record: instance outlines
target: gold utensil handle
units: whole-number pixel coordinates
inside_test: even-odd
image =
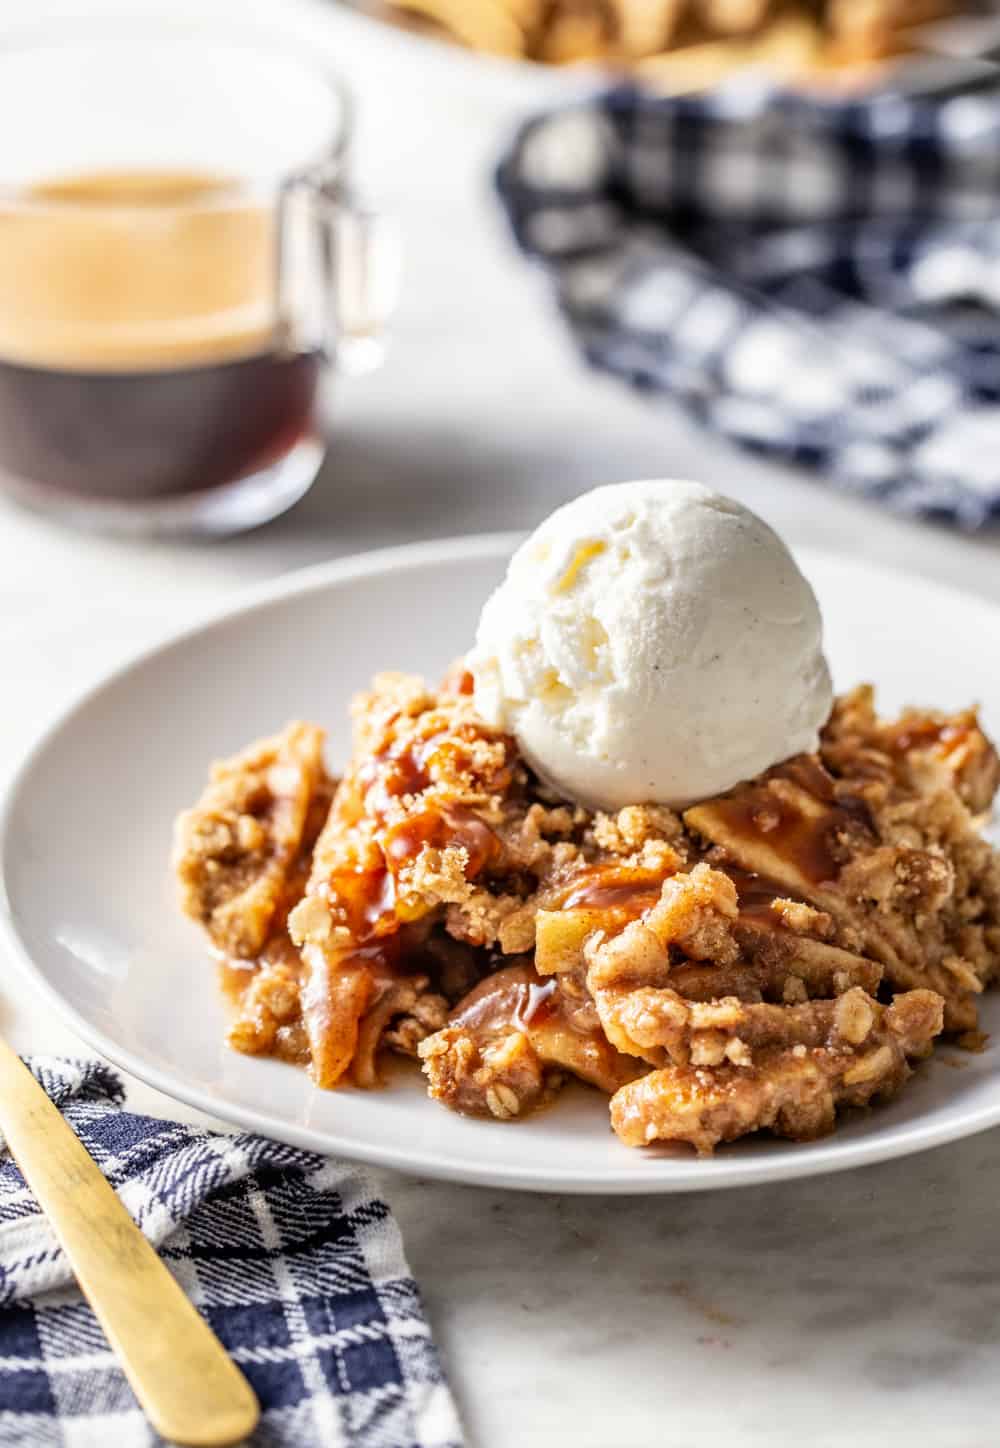
[[[106,1178],[63,1117],[8,1045],[0,1040],[0,1125],[11,1151],[67,1255],[77,1279],[151,1424],[163,1438],[196,1448],[217,1448],[239,1442],[254,1430],[260,1410],[252,1389],[129,1215]]]

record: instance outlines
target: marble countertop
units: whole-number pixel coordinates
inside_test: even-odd
[[[315,490],[273,527],[217,547],[129,544],[70,534],[0,505],[0,643],[4,665],[0,730],[0,780],[62,702],[109,665],[247,583],[321,559],[413,538],[530,525],[571,494],[603,481],[655,475],[697,476],[749,502],[789,539],[912,570],[1000,600],[1000,543],[904,521],[827,490],[802,473],[754,460],[706,437],[668,407],[651,405],[579,367],[534,275],[511,251],[489,192],[490,163],[514,118],[542,102],[560,83],[420,47],[311,0],[213,0],[221,15],[276,21],[332,56],[352,79],[362,104],[358,173],[375,199],[398,214],[407,244],[407,276],[394,350],[381,374],[339,386],[330,401],[334,446]],[[994,1441],[996,1363],[1000,1357],[1000,1285],[993,1190],[1000,1192],[1000,1136],[995,1132],[926,1155],[846,1175],[710,1195],[620,1200],[508,1194],[382,1175],[382,1186],[398,1215],[474,1448],[682,1448],[720,1440],[740,1448],[808,1442],[815,1448],[932,1444],[937,1448],[974,1448]],[[0,992],[0,1026],[23,1051],[78,1051],[76,1040],[6,977]],[[137,1109],[192,1116],[136,1081],[130,1097]]]

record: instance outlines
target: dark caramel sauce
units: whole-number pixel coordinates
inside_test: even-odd
[[[555,979],[549,979],[540,984],[532,982],[528,984],[525,997],[520,998],[513,1020],[521,1030],[528,1026],[537,1025],[552,1016],[555,1003],[553,999],[558,988]]]
[[[571,877],[558,901],[560,908],[606,910],[634,917],[644,913],[659,899],[666,874],[627,866],[619,862],[608,862],[591,866]]]
[[[461,806],[448,806],[443,808],[431,808],[410,816],[386,832],[383,848],[386,856],[394,865],[401,865],[417,857],[425,847],[441,849],[451,846],[464,847],[468,853],[467,877],[473,879],[492,865],[498,863],[503,853],[501,842],[493,830],[471,810]]]
[[[524,1035],[543,1062],[563,1066],[610,1093],[636,1073],[634,1068],[609,1045],[591,1002],[570,1000],[556,979],[540,979],[528,957],[521,957],[519,962],[502,969],[480,983],[451,1014],[450,1022],[483,1046],[515,1029]]]
[[[634,915],[638,916],[653,906],[660,897],[662,880],[647,880],[619,882],[597,880],[580,884],[569,893],[563,902],[563,909],[582,908],[600,910],[616,910],[623,909]]]
[[[451,1023],[462,1026],[473,1032],[488,1032],[504,1030],[519,1019],[525,1020],[524,1011],[532,1009],[532,1023],[539,1023],[547,1003],[550,1010],[556,982],[548,982],[553,988],[544,997],[536,999],[533,1009],[530,1004],[532,990],[538,990],[540,980],[531,964],[522,962],[505,968],[484,979],[461,1001],[450,1017]]]
[[[375,756],[361,767],[358,776],[364,793],[367,809],[380,819],[385,815],[392,801],[406,795],[421,793],[430,782],[421,764],[410,749]]]
[[[904,754],[915,749],[926,750],[940,745],[940,752],[946,756],[959,750],[968,740],[971,731],[969,725],[956,723],[952,721],[935,721],[921,718],[910,723],[903,720],[888,740],[889,748],[893,753]]]
[[[474,736],[468,729],[458,725],[457,729],[440,731],[428,735],[410,748],[412,756],[428,784],[433,781],[434,776],[456,768],[460,769],[468,763],[466,745]]]
[[[723,871],[733,882],[737,890],[740,915],[744,918],[764,920],[773,924],[776,920],[771,907],[776,899],[796,899],[783,885],[764,876],[728,864],[715,866]]]
[[[466,722],[431,733],[420,739],[390,745],[388,749],[373,756],[358,772],[369,808],[378,816],[390,800],[423,792],[437,781],[458,778],[473,771],[470,749],[484,736],[475,725]],[[509,787],[513,768],[511,761],[514,749],[508,748],[506,762],[483,784],[499,794]]]
[[[561,902],[562,909],[590,909],[613,912],[618,921],[637,918],[653,907],[660,898],[663,879],[644,876],[631,880],[622,880],[619,866],[598,866],[572,886]],[[712,867],[726,874],[736,886],[740,913],[743,917],[773,920],[771,908],[775,899],[793,899],[797,898],[778,882],[728,863],[710,862]]]
[[[485,738],[482,729],[466,720],[429,736],[412,747],[417,763],[431,781],[458,780],[471,775],[477,779],[478,786],[490,793],[503,794],[510,788],[515,771],[516,747],[510,736],[499,736],[505,746],[502,762],[492,766],[488,774],[483,774],[481,766],[474,763],[474,749]]]
[[[363,920],[370,931],[377,933],[377,925],[385,916],[393,916],[396,894],[394,877],[387,871],[372,872],[367,878],[369,882],[364,892]]]
[[[474,692],[474,678],[472,672],[460,661],[450,668],[442,681],[441,690],[442,694],[454,696],[471,696]]]
[[[802,756],[772,772],[772,777],[788,779],[826,806],[818,816],[805,813],[792,801],[781,798],[764,784],[741,787],[735,794],[721,798],[711,806],[721,816],[729,833],[736,838],[769,846],[782,859],[794,864],[799,873],[812,884],[818,885],[835,880],[841,868],[836,851],[837,836],[846,830],[871,829],[869,811],[861,800],[836,798],[834,780],[811,756]]]
[[[359,771],[358,777],[364,809],[380,823],[384,823],[393,805],[401,798],[422,795],[437,783],[461,777],[471,771],[470,747],[483,736],[472,724],[464,724],[403,745],[396,744],[367,762]],[[505,852],[497,833],[472,809],[460,804],[442,804],[429,797],[423,809],[418,809],[385,830],[382,847],[390,873],[412,861],[426,848],[464,847],[468,854],[467,877],[473,879],[501,861]],[[487,783],[489,788],[501,794],[509,787],[513,765],[508,760]]]
[[[355,939],[363,940],[395,928],[395,879],[384,867],[371,870],[344,871],[331,875],[328,883],[331,894],[346,914],[346,923]]]
[[[797,868],[811,883],[818,884],[835,878],[839,868],[831,849],[832,820],[827,816],[815,821],[771,798],[745,794],[737,797],[720,801],[717,807],[729,835],[747,841],[764,841],[784,859],[794,861]]]
[[[345,967],[364,967],[373,982],[380,989],[399,980],[419,976],[428,978],[434,990],[440,988],[441,963],[428,946],[426,930],[420,923],[394,928],[393,932],[365,942],[352,951],[342,962]]]
[[[803,754],[792,758],[772,772],[774,776],[790,780],[824,803],[833,804],[835,800],[835,781],[815,756]]]

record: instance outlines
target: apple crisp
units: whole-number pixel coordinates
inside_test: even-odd
[[[337,784],[325,772],[321,730],[299,722],[214,768],[201,802],[178,821],[175,857],[183,908],[206,929],[237,1005],[228,1040],[239,1051],[300,1062],[320,1087],[377,1085],[384,1051],[419,1059],[432,1097],[462,1113],[503,1121],[522,1119],[576,1077],[610,1097],[611,1126],[626,1145],[685,1141],[701,1153],[760,1128],[801,1141],[831,1130],[837,1111],[893,1095],[943,1031],[974,1042],[980,995],[1000,971],[1000,859],[979,831],[1000,781],[1000,764],[973,711],[952,715],[910,709],[893,721],[878,717],[870,687],[838,699],[815,755],[801,755],[683,813],[639,803],[612,814],[588,811],[554,796],[528,768],[511,737],[487,726],[475,713],[469,676],[459,665],[436,691],[415,677],[384,673],[354,703],[354,757]]]

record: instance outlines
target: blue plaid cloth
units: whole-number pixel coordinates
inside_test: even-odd
[[[782,93],[747,76],[709,96],[664,99],[627,86],[533,119],[523,126],[498,168],[498,185],[519,244],[549,270],[565,317],[588,361],[643,388],[674,395],[709,427],[754,450],[810,465],[845,490],[878,498],[904,513],[941,517],[974,529],[1000,514],[1000,92],[914,97],[887,94],[853,103],[822,102]]]
[[[357,1170],[259,1137],[215,1133],[123,1111],[123,1087],[115,1073],[100,1064],[45,1058],[29,1064],[115,1186],[127,1207],[243,1370],[260,1399],[264,1415],[251,1443],[264,1448],[460,1448],[461,1431],[398,1234],[388,1209]],[[7,1155],[0,1158],[0,1445],[136,1448],[160,1442],[147,1424],[18,1169]]]

